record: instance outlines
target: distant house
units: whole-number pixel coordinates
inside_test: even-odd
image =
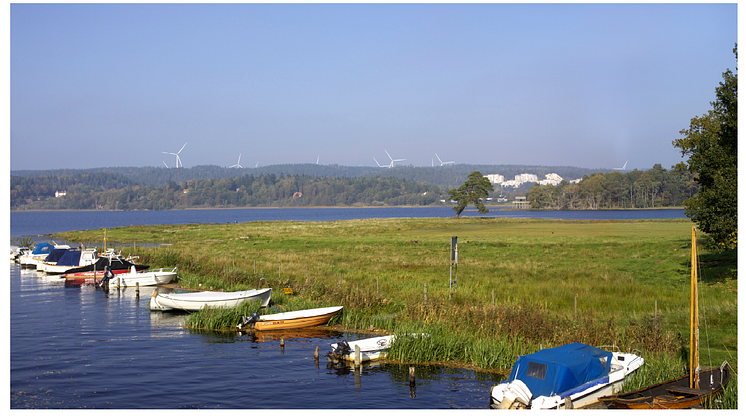
[[[188,193],[188,189],[183,189],[183,193],[186,194]]]
[[[513,208],[518,209],[525,209],[530,208],[530,202],[528,201],[527,200],[525,196],[517,196],[513,202],[512,201]]]
[[[56,198],[62,196],[64,196],[68,193],[65,191],[57,191],[56,190],[55,195]]]
[[[296,192],[293,194],[293,198],[298,198],[302,197],[303,193],[301,192]]]

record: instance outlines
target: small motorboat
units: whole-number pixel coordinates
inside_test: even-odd
[[[75,268],[91,265],[99,258],[95,248],[88,249],[56,249],[51,252],[44,261],[37,265],[37,270],[40,270],[49,275],[62,275],[68,270]]]
[[[190,311],[197,311],[208,307],[213,308],[221,307],[226,308],[238,306],[241,302],[246,301],[261,300],[261,307],[266,307],[270,302],[272,288],[262,288],[243,291],[231,292],[220,292],[210,291],[187,293],[175,293],[161,294],[156,290],[150,300],[150,310],[159,311],[177,310]]]
[[[581,343],[571,343],[560,347],[544,349],[536,353],[519,357],[506,381],[491,388],[491,406],[500,409],[539,409],[578,408],[594,403],[601,397],[620,390],[624,379],[644,364],[643,358],[632,353],[611,352]]]
[[[382,336],[347,342],[346,340],[331,344],[332,350],[325,355],[328,361],[337,363],[341,361],[345,361],[354,362],[356,355],[356,347],[359,347],[360,357],[360,362],[374,361],[385,357],[386,350],[390,348],[391,344],[395,338],[395,335]]]
[[[110,279],[108,285],[115,288],[121,287],[148,286],[154,286],[166,284],[172,282],[177,276],[178,267],[174,267],[171,271],[163,271],[163,268],[159,269],[146,270],[138,272],[133,264],[130,268],[130,272],[117,274],[112,278]]]
[[[57,247],[53,244],[45,242],[36,244],[32,251],[20,256],[19,260],[21,264],[22,268],[29,268],[36,269],[38,264],[46,258],[52,250]]]
[[[244,328],[258,330],[273,330],[299,328],[324,325],[335,315],[339,313],[343,308],[342,306],[320,308],[294,311],[265,315],[259,315],[255,312],[250,318],[244,318],[242,323],[236,326],[239,330],[243,330]]]
[[[105,275],[107,267],[115,275],[131,272],[133,265],[138,273],[149,268],[149,265],[139,265],[125,259],[115,256],[102,256],[93,264],[70,269],[64,272],[65,278],[67,282],[79,283],[86,282],[97,282]]]

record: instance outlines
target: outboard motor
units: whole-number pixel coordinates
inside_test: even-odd
[[[256,322],[260,320],[260,317],[257,312],[255,312],[249,317],[243,316],[242,319],[242,323],[236,326],[239,330],[247,326],[253,326]]]
[[[334,350],[327,353],[326,358],[331,362],[339,362],[345,355],[350,354],[352,350],[346,340],[341,340],[343,341],[339,342]]]

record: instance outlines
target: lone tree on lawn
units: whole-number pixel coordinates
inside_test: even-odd
[[[469,175],[467,180],[463,185],[456,189],[449,190],[450,199],[458,204],[452,208],[456,213],[456,218],[459,218],[464,209],[471,203],[476,206],[480,214],[484,214],[490,211],[484,206],[483,201],[494,189],[490,181],[478,171],[474,171]]]

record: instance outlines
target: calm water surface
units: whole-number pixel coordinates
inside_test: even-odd
[[[500,377],[468,370],[417,366],[417,379],[415,388],[409,387],[408,366],[380,363],[366,365],[356,372],[350,368],[332,368],[322,356],[340,339],[353,340],[367,336],[319,330],[298,335],[284,333],[240,335],[236,333],[195,333],[181,327],[186,315],[148,311],[147,303],[153,289],[142,288],[139,299],[133,289],[103,291],[90,286],[66,286],[64,281],[10,264],[11,315],[10,348],[10,407],[15,408],[108,408],[123,409],[146,408],[320,409],[487,409],[489,404],[489,389]],[[321,355],[318,364],[314,359],[314,350],[318,345]],[[280,335],[286,340],[284,350],[279,344]]]

